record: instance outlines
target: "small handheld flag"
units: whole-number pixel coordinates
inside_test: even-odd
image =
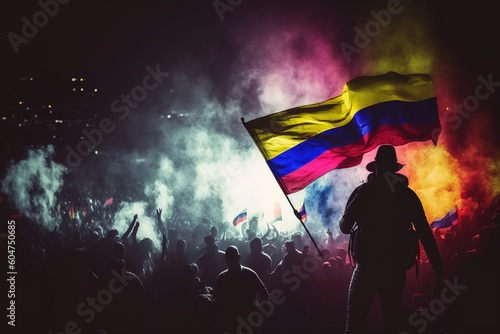
[[[457,208],[456,206],[446,214],[443,218],[439,219],[437,219],[430,224],[431,229],[432,228],[446,228],[451,226],[454,222],[458,221],[458,215]]]
[[[241,223],[246,222],[248,218],[247,209],[243,209],[234,219],[232,224],[235,226],[235,227]]]
[[[303,200],[302,204],[298,210],[300,216],[302,221],[303,222],[305,223],[307,219],[307,215],[305,207],[305,203]]]
[[[68,212],[71,219],[75,219],[76,217],[76,212],[73,206],[72,205],[69,209],[69,212]]]
[[[271,220],[271,224],[282,220],[281,206],[280,205],[278,202],[275,202],[275,206],[273,212],[273,217],[274,215],[272,222]]]

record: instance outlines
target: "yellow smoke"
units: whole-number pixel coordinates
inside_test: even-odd
[[[445,146],[442,145],[434,146],[429,142],[422,143],[411,143],[398,150],[399,154],[398,158],[405,166],[402,171],[409,179],[410,188],[414,190],[421,199],[429,223],[437,218],[441,218],[451,209],[456,205],[461,197],[461,188],[460,177],[458,171],[458,161],[450,155]]]
[[[496,159],[492,160],[490,163],[489,169],[493,176],[491,181],[491,185],[494,197],[498,197],[500,194],[500,157],[496,157]]]
[[[431,73],[436,59],[437,45],[433,37],[432,26],[429,22],[423,22],[421,19],[427,15],[421,12],[426,10],[424,9],[415,7],[408,3],[403,9],[401,13],[396,16],[393,16],[391,22],[385,27],[381,29],[380,34],[372,38],[369,46],[361,52],[363,71],[369,74],[377,74],[392,71],[405,74],[408,73]]]
[[[372,39],[371,44],[361,53],[364,74],[372,75],[392,71],[400,73],[432,73],[438,49],[432,31],[432,25],[421,20],[427,16],[422,12],[426,9],[416,7],[406,3],[402,12],[398,15],[393,17],[390,24],[382,29],[380,34]],[[429,223],[436,219],[442,217],[457,204],[461,197],[461,186],[457,160],[451,156],[445,146],[441,144],[435,147],[429,142],[423,143],[410,143],[398,149],[399,159],[406,165],[401,172],[409,178],[410,186],[420,196]],[[444,142],[440,138],[440,143]]]

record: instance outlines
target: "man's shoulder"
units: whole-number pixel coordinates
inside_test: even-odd
[[[256,272],[252,269],[246,266],[242,265],[241,267],[242,269],[242,273],[246,275],[252,276],[256,275],[258,276]]]
[[[228,273],[228,269],[226,269],[222,271],[217,275],[217,280],[220,281],[218,280],[223,280],[227,277]]]
[[[271,260],[271,256],[268,254],[264,252],[260,252],[262,253],[259,253],[259,257],[267,260]]]

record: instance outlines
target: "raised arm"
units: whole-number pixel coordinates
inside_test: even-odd
[[[137,221],[133,229],[132,236],[132,244],[136,245],[137,243],[137,235],[138,229],[140,225],[141,224]]]
[[[273,224],[272,226],[275,232],[275,234],[274,238],[270,239],[269,240],[269,244],[271,244],[271,245],[275,243],[279,236],[279,232],[276,226]]]
[[[415,193],[411,192],[412,202],[413,204],[411,210],[413,224],[417,233],[417,235],[425,251],[435,275],[436,280],[435,285],[435,291],[441,289],[443,282],[443,264],[436,241],[427,220],[421,201]]]
[[[157,224],[158,228],[162,235],[166,235],[167,233],[167,229],[161,218],[162,210],[163,209],[159,208],[156,210],[157,220]]]
[[[328,239],[327,244],[330,245],[334,245],[335,239],[334,241],[333,234],[330,230],[329,227],[326,232],[328,236]]]
[[[130,236],[131,232],[135,225],[136,221],[139,215],[135,214],[132,221],[129,226],[125,233],[121,236],[121,240],[126,243],[128,243],[128,237]]]
[[[167,259],[167,253],[168,245],[167,238],[165,234],[163,234],[162,241],[162,251],[160,261],[161,264],[166,263]]]

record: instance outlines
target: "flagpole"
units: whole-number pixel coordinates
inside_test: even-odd
[[[324,261],[323,254],[314,239],[306,226],[300,217],[300,213],[296,210],[288,196],[285,186],[282,183],[280,178],[276,177],[276,174],[271,165],[268,165],[272,172],[275,177],[274,177],[292,209],[294,214],[300,222],[303,227],[307,233],[318,252],[318,256]],[[244,117],[241,117],[241,121],[243,125],[256,145],[263,156],[265,157],[265,152],[261,149],[259,144],[256,140],[250,129],[246,125],[246,121],[245,123]]]

